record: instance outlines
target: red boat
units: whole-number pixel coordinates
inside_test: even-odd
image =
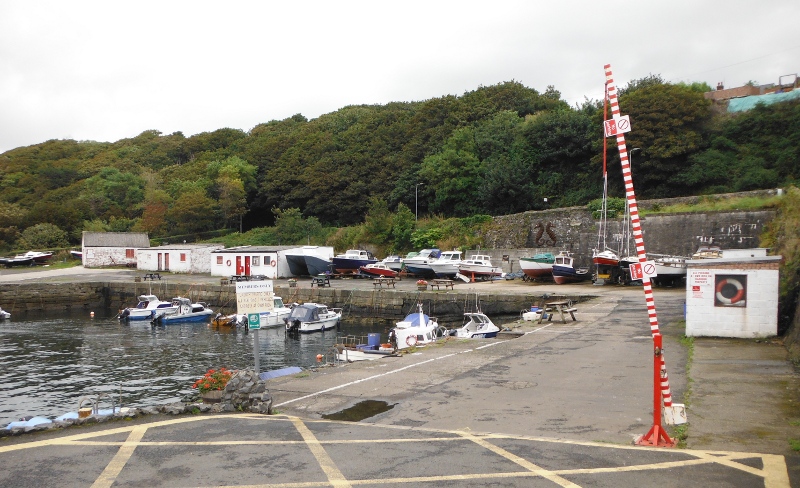
[[[619,259],[617,255],[613,251],[607,250],[600,252],[596,252],[593,256],[593,262],[595,265],[608,266],[619,266]]]
[[[378,262],[380,263],[372,263],[364,266],[360,266],[359,269],[362,273],[368,274],[374,276],[384,276],[393,278],[398,276],[398,272],[389,268],[386,264]]]

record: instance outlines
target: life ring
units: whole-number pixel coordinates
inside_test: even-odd
[[[417,339],[416,335],[409,335],[406,340],[406,344],[411,347],[414,347],[417,343]]]
[[[227,266],[231,266],[232,262],[231,264],[231,260],[227,260],[226,264]]]
[[[740,301],[744,298],[745,291],[743,285],[737,280],[733,278],[727,278],[722,280],[717,285],[716,290],[716,297],[719,302],[729,305],[734,304]],[[722,291],[726,285],[731,285],[735,287],[737,291],[733,297],[728,298],[723,295]]]
[[[274,267],[276,267],[276,261],[274,260],[271,261],[271,266]]]

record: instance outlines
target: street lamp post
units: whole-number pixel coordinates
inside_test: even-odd
[[[417,183],[415,186],[415,220],[418,220],[418,188],[420,185],[424,185],[424,183]]]

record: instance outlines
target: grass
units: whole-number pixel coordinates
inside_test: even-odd
[[[697,213],[721,211],[749,211],[760,210],[768,208],[776,208],[783,197],[775,195],[768,197],[737,197],[727,198],[706,196],[708,197],[701,197],[697,203],[689,204],[679,204],[666,206],[656,205],[649,209],[640,209],[640,214],[644,216],[650,214],[679,213]]]

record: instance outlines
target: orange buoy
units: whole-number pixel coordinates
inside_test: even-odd
[[[90,317],[93,318],[94,318],[95,313],[93,312],[94,311],[90,312]]]
[[[316,357],[317,362],[320,363],[323,357],[323,355],[322,354],[318,354]]]

